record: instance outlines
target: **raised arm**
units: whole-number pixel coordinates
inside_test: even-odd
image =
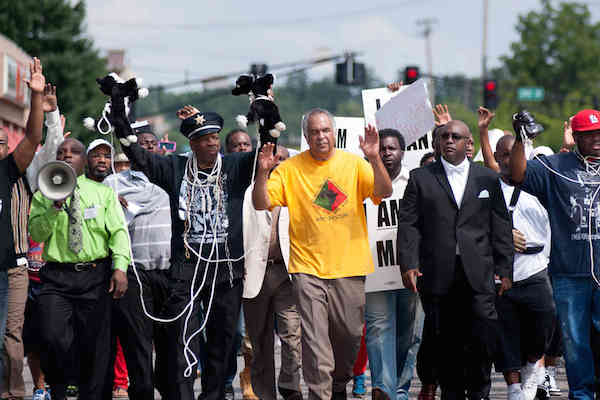
[[[252,194],[253,205],[256,210],[265,210],[270,208],[271,204],[267,190],[267,182],[269,177],[269,173],[274,167],[276,165],[278,156],[273,154],[273,151],[275,147],[273,143],[266,143],[261,149],[258,155],[258,169],[256,174],[256,178]]]
[[[30,187],[34,193],[37,189],[37,181],[36,183],[37,174],[41,167],[50,161],[55,160],[58,147],[64,140],[63,133],[64,128],[58,108],[57,104],[56,87],[48,83],[44,89],[42,107],[45,114],[45,123],[47,130],[46,137],[44,143],[38,152],[34,156],[33,160],[27,169],[27,177]]]
[[[373,196],[380,198],[385,198],[391,196],[393,189],[390,177],[381,159],[379,152],[379,136],[375,127],[368,125],[365,129],[365,134],[364,138],[359,136],[360,147],[372,166],[374,174],[374,183]]]
[[[510,163],[511,177],[512,181],[516,184],[521,184],[524,180],[527,167],[527,158],[526,160],[524,145],[519,135],[517,133],[516,139],[511,152],[510,159]]]
[[[33,62],[30,66],[30,72],[31,76],[29,80],[25,79],[24,80],[31,90],[31,106],[26,128],[25,136],[22,141],[18,144],[13,154],[15,162],[20,172],[23,174],[31,162],[38,146],[42,139],[43,110],[42,109],[43,93],[45,85],[45,78],[42,72],[42,66],[39,58],[34,58]]]
[[[488,129],[489,125],[491,121],[495,116],[495,114],[489,110],[483,107],[479,107],[478,112],[478,125],[480,137],[481,150],[483,155],[484,161],[485,166],[499,173],[501,169],[495,159],[491,146],[489,138]]]

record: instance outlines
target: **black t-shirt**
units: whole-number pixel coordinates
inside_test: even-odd
[[[21,175],[15,162],[12,153],[8,156],[0,161],[0,270],[4,270],[8,268],[8,263],[15,258],[14,247],[11,218],[11,195],[13,186]]]
[[[192,224],[187,240],[194,249],[197,243],[204,242],[203,257],[208,258],[208,248],[212,247],[212,240],[216,235],[219,251],[219,259],[225,259],[228,254],[231,259],[238,259],[244,254],[242,234],[242,205],[245,192],[251,181],[254,152],[247,153],[234,153],[223,156],[220,176],[222,192],[220,201],[224,202],[224,209],[218,209],[214,194],[207,196],[204,202],[198,199],[198,190],[194,195],[190,223]],[[147,152],[139,145],[133,144],[128,147],[123,147],[125,154],[138,165],[151,181],[165,190],[170,197],[172,222],[171,265],[183,263],[195,263],[197,259],[192,255],[187,259],[183,237],[185,229],[185,204],[190,204],[191,199],[180,192],[187,187],[182,185],[187,159],[187,155],[161,156]],[[243,259],[233,263],[233,279],[243,278]],[[220,267],[217,282],[227,281],[230,277],[227,268]],[[194,225],[208,227],[203,241],[194,229]],[[223,237],[227,238],[228,250],[224,247]],[[211,259],[216,259],[214,252]],[[204,216],[204,220],[197,219]],[[211,230],[216,227],[216,232]]]

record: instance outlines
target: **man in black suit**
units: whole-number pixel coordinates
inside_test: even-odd
[[[435,353],[443,399],[465,399],[465,390],[471,400],[487,397],[490,381],[490,369],[494,340],[494,324],[496,320],[494,275],[501,279],[500,294],[511,287],[513,259],[511,224],[504,201],[497,173],[473,163],[466,158],[467,141],[470,136],[469,128],[461,121],[450,121],[438,136],[442,157],[428,166],[411,171],[401,208],[398,229],[398,258],[405,287],[420,291],[426,316],[424,332]]]

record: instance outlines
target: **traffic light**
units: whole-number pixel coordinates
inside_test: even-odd
[[[341,63],[336,64],[336,83],[340,85],[347,85],[366,86],[366,69],[363,63],[355,63],[353,57],[347,57],[345,61]]]
[[[406,85],[411,84],[418,80],[420,76],[419,69],[419,67],[415,66],[408,66],[405,68],[404,79],[403,83]]]
[[[489,80],[484,80],[483,93],[483,103],[485,108],[489,109],[493,109],[497,108],[498,102],[497,87],[498,89],[497,81],[492,79],[487,79]]]
[[[268,68],[267,64],[251,64],[250,73],[253,75],[258,76],[262,76],[266,74],[268,70]]]

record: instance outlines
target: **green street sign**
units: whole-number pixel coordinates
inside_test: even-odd
[[[542,101],[544,98],[544,88],[538,87],[522,87],[517,90],[517,97],[519,101]]]

